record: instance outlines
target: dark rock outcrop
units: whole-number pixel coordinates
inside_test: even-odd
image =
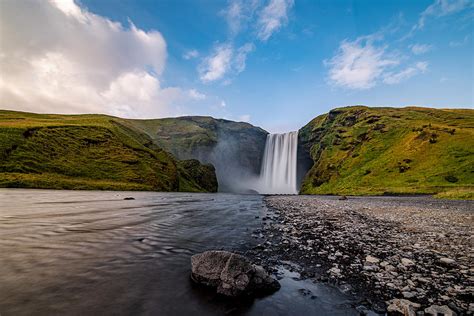
[[[180,173],[181,177],[180,182],[180,189],[183,189],[188,183],[192,183],[207,192],[217,192],[218,186],[215,170],[214,166],[210,164],[201,164],[198,160],[194,159],[184,160],[178,162],[180,169],[181,167]],[[190,191],[188,190],[181,190],[184,191]]]
[[[246,257],[226,251],[208,251],[195,255],[191,257],[192,271],[191,277],[196,283],[215,288],[218,293],[226,296],[233,297],[248,295],[263,295],[272,293],[276,291],[280,288],[278,281],[272,278],[262,267],[251,264]]]

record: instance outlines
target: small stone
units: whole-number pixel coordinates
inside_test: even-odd
[[[417,280],[422,283],[428,283],[431,281],[426,278],[420,277],[419,277]]]
[[[339,268],[335,267],[332,268],[327,271],[332,275],[336,276],[340,276],[341,272],[341,270]]]
[[[368,255],[365,260],[366,262],[371,263],[379,263],[380,261],[381,260],[377,258],[370,255]]]
[[[375,272],[379,270],[378,266],[372,265],[364,265],[363,268],[363,270],[370,272]]]
[[[392,265],[388,264],[390,265],[386,265],[385,268],[385,270],[389,272],[394,271],[397,269]]]
[[[390,315],[392,313],[394,314],[398,314],[396,313],[406,316],[416,316],[416,312],[420,307],[421,305],[410,301],[405,299],[393,299],[387,302],[388,304],[387,311]]]
[[[453,266],[457,263],[456,262],[454,259],[442,257],[439,261],[442,265],[449,267]]]
[[[401,260],[401,264],[405,267],[409,267],[415,265],[415,263],[411,260],[407,258],[402,258]]]
[[[131,197],[125,197],[124,200],[135,200],[135,198]]]
[[[455,314],[449,307],[445,305],[441,306],[435,305],[433,305],[425,309],[425,313],[426,315],[439,316],[455,316]]]

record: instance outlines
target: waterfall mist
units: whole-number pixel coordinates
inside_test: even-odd
[[[298,194],[297,183],[297,157],[298,135],[298,131],[282,134],[268,134],[267,137],[260,176],[258,183],[259,188],[257,189],[259,193],[268,194]]]

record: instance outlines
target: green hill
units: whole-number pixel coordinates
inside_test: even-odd
[[[233,192],[246,191],[242,184],[250,177],[259,176],[266,140],[267,132],[260,128],[244,122],[237,122],[205,116],[187,116],[183,117],[142,120],[127,120],[126,124],[132,128],[140,130],[151,138],[155,144],[171,153],[179,159],[197,159],[205,163],[210,163],[215,166],[220,190]]]
[[[448,109],[441,110],[415,107],[399,108],[370,108],[361,106],[334,109],[326,114],[317,117],[299,131],[299,142],[304,151],[309,152],[314,164],[304,178],[300,193],[305,194],[344,194],[348,195],[415,194],[437,194],[437,197],[452,198],[474,198],[474,110]]]
[[[127,120],[103,115],[46,115],[0,110],[0,187],[15,187],[73,189],[147,190],[172,191],[213,192],[217,190],[217,183],[214,167],[209,165],[203,165],[196,161],[178,161],[169,153],[153,143],[149,136],[127,123]]]

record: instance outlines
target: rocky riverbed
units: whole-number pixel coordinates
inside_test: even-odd
[[[320,282],[328,282],[337,286],[344,292],[358,297],[357,309],[362,313],[372,310],[378,312],[400,312],[409,315],[431,315],[456,313],[461,316],[474,314],[474,281],[473,252],[474,203],[467,201],[443,201],[425,197],[384,197],[340,199],[336,197],[292,196],[270,196],[265,199],[269,211],[263,218],[263,228],[253,232],[253,237],[260,241],[259,245],[247,253],[253,260],[269,269],[288,261],[299,264],[295,268],[304,277]]]

